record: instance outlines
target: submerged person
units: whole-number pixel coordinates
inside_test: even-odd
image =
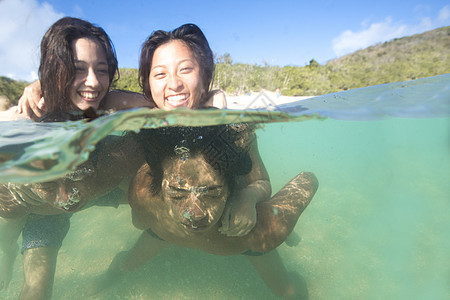
[[[117,187],[132,176],[143,161],[138,145],[130,138],[112,137],[99,143],[87,162],[80,166],[76,170],[62,178],[55,181],[18,187],[12,184],[0,186],[0,247],[3,252],[0,274],[0,289],[6,289],[11,279],[13,264],[17,254],[17,238],[23,232],[24,274],[25,278],[20,297],[24,299],[45,299],[51,296],[58,251],[70,225],[70,214],[84,208],[89,201],[106,195],[107,200],[112,202],[108,205],[117,206],[120,202],[127,203],[126,194]],[[118,65],[113,46],[108,36],[103,29],[83,20],[67,17],[59,20],[50,27],[41,41],[41,58],[39,70],[40,82],[46,102],[46,118],[42,121],[50,121],[83,118],[81,111],[101,108],[105,97],[118,70]],[[72,111],[80,114],[65,114]],[[40,167],[45,168],[45,161]]]
[[[192,24],[186,24],[170,32],[162,31],[155,31],[143,45],[140,62],[139,75],[141,85],[147,98],[152,99],[160,109],[173,109],[181,106],[193,109],[199,108],[204,99],[211,84],[214,67],[212,55],[208,42],[199,28]],[[251,169],[240,177],[239,184],[241,188],[235,190],[229,201],[224,202],[227,206],[224,212],[219,215],[223,219],[211,230],[228,237],[244,237],[251,231],[257,222],[257,205],[269,199],[271,194],[271,189],[269,177],[259,154],[255,134],[247,142],[247,152],[251,165]],[[151,238],[150,233],[144,230],[134,248],[135,253],[145,252],[149,254],[146,243]],[[146,256],[136,255],[136,259],[140,258],[145,260]],[[100,280],[99,286],[101,290],[104,281]],[[143,151],[148,152],[148,147]],[[183,151],[183,145],[179,150]],[[131,261],[131,265],[136,263]]]
[[[117,91],[112,91],[107,95],[102,108],[107,109],[123,109],[144,106],[154,106],[159,109],[170,110],[177,108],[197,109],[208,108],[226,108],[226,101],[222,92],[211,90],[214,74],[214,62],[213,53],[206,38],[200,28],[193,24],[185,24],[169,32],[160,30],[152,33],[142,47],[139,66],[139,82],[143,89],[143,95],[129,92]],[[227,207],[227,213],[224,217],[224,225],[221,230],[224,234],[232,236],[244,235],[252,229],[256,222],[256,203],[268,198],[271,193],[271,189],[269,177],[260,156],[255,138],[250,151],[254,167],[253,174],[256,174],[254,178],[246,177],[247,188],[242,190],[241,194],[237,196],[232,208]],[[39,100],[36,85],[31,92],[23,96],[21,106],[28,107],[23,109],[24,112],[29,111],[31,107],[36,107]],[[147,99],[151,104],[147,104],[143,99]]]
[[[175,104],[176,107],[183,106],[193,109],[210,106],[223,107],[227,104],[220,93],[214,93],[208,92],[214,68],[213,64],[212,53],[207,42],[202,33],[197,27],[193,25],[179,27],[181,28],[177,31],[180,35],[180,40],[185,35],[189,38],[194,39],[194,43],[202,43],[203,51],[207,51],[208,56],[206,62],[209,71],[200,71],[200,67],[204,67],[205,61],[203,58],[200,63],[194,56],[193,51],[189,52],[190,57],[190,61],[194,64],[194,68],[185,68],[175,70],[180,73],[180,77],[189,77],[191,72],[194,71],[194,78],[201,80],[205,79],[206,85],[201,85],[201,87],[207,86],[201,92],[191,96],[190,93],[183,93],[184,101],[181,105]],[[98,108],[107,108],[116,103],[119,108],[123,108],[143,106],[150,106],[142,96],[131,93],[117,92],[119,93],[109,93],[106,99],[102,100]],[[50,269],[45,276],[51,279],[41,284],[43,280],[34,281],[40,285],[32,289],[36,291],[42,290],[45,295],[51,292],[51,286],[53,281],[54,271],[54,266],[56,263],[56,258],[57,250],[52,252],[54,259],[44,260],[51,263]],[[240,234],[240,232],[248,232],[254,226],[254,222],[253,218],[246,218],[252,222],[229,222],[230,226],[226,227],[232,229],[226,232],[232,234]],[[86,99],[90,98],[94,99],[98,96],[93,90],[91,94],[81,92],[81,96],[85,96]],[[44,99],[47,99],[44,82],[42,82]],[[239,209],[234,209],[230,216],[236,215]],[[46,202],[55,202],[51,197],[47,197]],[[59,241],[62,241],[66,232],[60,236]],[[231,218],[231,220],[239,220],[239,218]],[[170,101],[177,101],[173,97]],[[20,199],[23,195],[16,195]],[[203,77],[198,77],[201,72]],[[109,105],[103,105],[106,101]],[[29,202],[33,201],[31,196]],[[185,30],[193,28],[195,30]],[[207,47],[203,47],[205,42]],[[30,191],[30,193],[35,193],[35,191]],[[30,270],[25,267],[25,271]],[[250,203],[254,204],[253,199]],[[124,162],[128,161],[124,158]],[[60,243],[57,248],[59,250]],[[48,109],[45,110],[48,114]],[[53,229],[50,226],[49,230]],[[12,265],[10,269],[12,272]],[[198,88],[195,92],[199,91]],[[13,255],[15,256],[15,250]],[[57,221],[55,224],[58,225]]]
[[[98,283],[98,289],[104,288],[114,280],[120,278],[126,273],[134,270],[150,260],[166,247],[171,244],[202,250],[209,253],[220,255],[235,255],[244,254],[254,266],[266,284],[276,295],[291,299],[307,298],[306,285],[299,276],[290,276],[281,261],[276,249],[288,236],[293,229],[299,217],[313,197],[318,187],[318,181],[312,173],[300,173],[270,199],[256,204],[257,216],[256,226],[248,234],[238,237],[232,237],[221,234],[219,230],[226,206],[242,189],[240,177],[250,173],[252,169],[252,161],[248,152],[254,133],[247,125],[242,124],[199,128],[167,128],[142,131],[140,141],[144,143],[147,163],[142,166],[130,185],[129,201],[132,208],[133,225],[144,231],[139,240],[131,250],[123,252],[116,256],[108,271]]]
[[[139,67],[139,80],[145,96],[153,101],[158,108],[169,110],[182,107],[192,109],[198,109],[207,106],[214,75],[214,64],[213,53],[206,38],[200,28],[193,24],[185,24],[171,31],[158,30],[152,33],[142,46]],[[227,212],[224,216],[221,232],[226,235],[235,236],[241,236],[246,234],[256,225],[256,211],[255,207],[258,202],[268,199],[271,194],[270,179],[259,154],[256,138],[255,137],[249,147],[249,152],[252,163],[252,171],[242,180],[245,187],[234,198],[232,206],[227,207]]]

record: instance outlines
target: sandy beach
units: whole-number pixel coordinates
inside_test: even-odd
[[[228,109],[245,110],[245,109],[268,108],[287,103],[303,100],[313,97],[311,96],[299,96],[293,97],[280,95],[279,97],[275,92],[267,91],[260,91],[262,92],[253,93],[249,95],[232,96],[228,95],[226,97],[228,105]]]

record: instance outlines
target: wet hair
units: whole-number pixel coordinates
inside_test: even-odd
[[[153,32],[150,36],[144,43],[142,47],[139,66],[139,82],[144,94],[148,99],[152,99],[152,97],[149,82],[149,77],[152,66],[152,61],[154,53],[158,47],[174,40],[179,40],[185,43],[193,53],[198,63],[203,84],[202,99],[199,100],[203,102],[207,100],[207,95],[212,85],[214,74],[214,60],[213,53],[206,38],[200,28],[193,24],[185,24],[171,31],[166,31],[160,30]]]
[[[150,168],[150,174],[153,179],[152,181],[151,192],[156,193],[160,190],[163,176],[162,163],[165,159],[177,157],[182,160],[189,159],[190,156],[194,156],[198,154],[202,154],[207,162],[224,177],[230,188],[233,186],[235,177],[239,175],[244,175],[250,172],[252,164],[248,151],[254,135],[254,131],[246,124],[230,124],[226,125],[222,125],[202,127],[167,127],[155,129],[143,129],[138,135],[138,140],[142,142],[146,160]]]
[[[70,89],[75,77],[74,55],[72,45],[75,40],[82,38],[90,39],[98,43],[104,51],[107,59],[109,78],[109,84],[111,85],[115,75],[119,76],[118,69],[118,63],[113,45],[109,37],[103,29],[88,22],[80,19],[69,17],[64,17],[53,24],[44,35],[41,42],[41,57],[39,69],[39,75],[43,97],[46,101],[47,112],[62,111],[74,111],[79,110],[72,102],[70,98]]]

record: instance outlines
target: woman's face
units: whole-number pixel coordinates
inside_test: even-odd
[[[162,184],[162,196],[168,207],[169,212],[175,223],[179,225],[185,232],[204,232],[219,222],[224,210],[228,195],[228,189],[223,177],[207,163],[202,155],[183,160],[176,157],[163,162],[163,166],[164,172]]]
[[[149,83],[153,99],[159,108],[167,110],[183,107],[190,109],[195,109],[199,108],[202,94],[203,84],[200,72],[200,67],[191,49],[182,40],[174,40],[158,47],[154,53],[149,78]]]
[[[98,109],[101,101],[105,96],[109,88],[109,80],[108,65],[105,53],[100,44],[92,39],[81,38],[74,41],[72,44],[75,68],[75,78],[70,90],[70,98],[73,104],[83,111],[90,107]]]

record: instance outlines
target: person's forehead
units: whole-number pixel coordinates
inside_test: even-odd
[[[73,41],[72,43],[73,55],[76,57],[81,56],[85,57],[87,55],[88,58],[93,55],[98,58],[103,59],[101,60],[106,60],[106,55],[105,51],[99,41],[95,40],[95,39],[83,37],[84,38],[79,38]]]
[[[153,56],[153,61],[154,63],[158,61],[163,60],[169,59],[171,60],[192,59],[196,61],[194,52],[192,50],[184,41],[180,40],[172,40],[157,47]]]

